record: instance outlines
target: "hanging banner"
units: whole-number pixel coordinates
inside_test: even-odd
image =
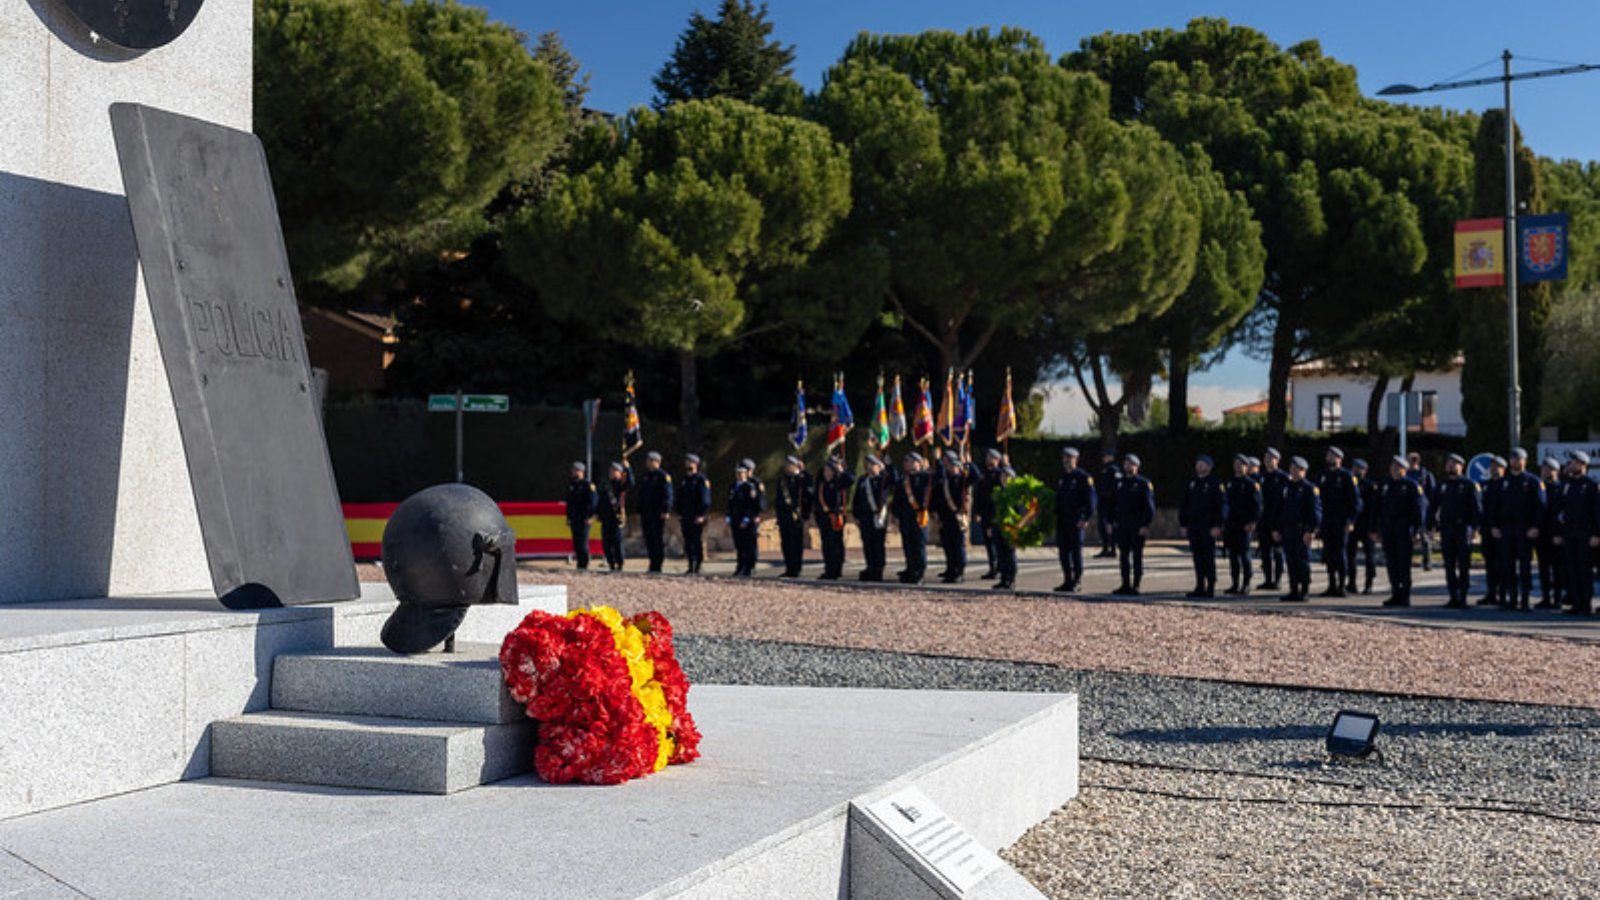
[[[1455,284],[1457,288],[1471,288],[1504,285],[1504,223],[1502,219],[1480,219],[1476,220],[1457,221],[1455,229]]]
[[[1521,282],[1559,281],[1567,278],[1569,216],[1565,213],[1522,216],[1518,218],[1518,276]]]

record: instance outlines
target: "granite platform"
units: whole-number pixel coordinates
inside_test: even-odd
[[[901,900],[912,898],[1038,898],[1037,892],[1003,863],[974,884],[958,887],[927,866],[917,866],[868,812],[914,789],[987,852],[1006,847],[1077,793],[1077,699],[1074,695],[868,690],[696,685],[688,702],[705,736],[701,760],[616,787],[549,786],[528,775],[444,796],[275,785],[209,777],[0,821],[0,895],[38,900],[172,900],[220,898],[319,900],[470,897],[476,900],[646,898],[745,898]]]
[[[396,604],[385,584],[364,584],[360,600],[249,611],[227,611],[209,592],[0,605],[0,820],[210,774],[210,725],[215,721],[268,708],[272,660],[282,654],[378,644],[380,628]],[[518,604],[474,606],[458,631],[459,640],[497,644],[531,609],[566,612],[566,589],[562,586],[523,586]]]

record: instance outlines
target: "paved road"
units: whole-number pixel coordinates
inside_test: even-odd
[[[1514,612],[1475,605],[1464,610],[1445,609],[1444,573],[1436,561],[1431,572],[1415,567],[1412,608],[1387,608],[1380,605],[1387,596],[1386,582],[1381,565],[1372,594],[1335,598],[1314,597],[1308,604],[1289,604],[1278,601],[1279,592],[1256,593],[1244,598],[1220,595],[1214,599],[1190,599],[1183,596],[1193,585],[1193,572],[1187,547],[1179,542],[1153,542],[1146,550],[1143,594],[1135,599],[1108,595],[1121,582],[1116,559],[1093,559],[1093,549],[1086,551],[1084,589],[1078,596],[1092,600],[1145,603],[1181,603],[1293,614],[1346,615],[1410,624],[1600,642],[1600,617],[1580,618],[1551,611]],[[1048,592],[1062,580],[1054,548],[1040,548],[1019,553],[1018,593]],[[966,591],[990,589],[994,582],[979,580],[986,567],[981,546],[975,549],[965,583],[946,586],[933,581],[907,590]],[[704,574],[715,577],[732,575],[732,554],[713,554],[705,561]],[[756,569],[756,579],[776,579],[783,566],[779,559],[763,556]],[[820,554],[808,554],[802,582],[814,581],[821,570]],[[859,556],[852,554],[841,585],[852,585],[861,567]],[[1322,567],[1313,561],[1313,595],[1326,585]],[[930,547],[929,574],[936,575],[943,567],[943,557]],[[523,562],[524,566],[559,570],[564,565],[554,561]],[[644,560],[628,559],[624,572],[642,573]],[[1220,587],[1227,587],[1227,563],[1219,558]],[[682,561],[668,559],[667,573],[681,573]],[[891,550],[889,572],[891,578],[901,562]],[[1474,599],[1481,595],[1481,572],[1475,571]]]

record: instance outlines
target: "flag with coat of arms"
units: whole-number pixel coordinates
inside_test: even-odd
[[[1006,383],[998,415],[996,437],[997,441],[1004,443],[1015,433],[1017,424],[1015,410],[1012,398],[1012,381],[1011,372],[1008,366],[1006,373]]]
[[[807,439],[808,435],[806,420],[806,411],[803,382],[797,382],[796,397],[791,419],[791,427],[788,438],[795,449],[799,450]]]
[[[640,447],[643,443],[641,422],[636,407],[636,399],[633,373],[629,371],[626,378],[626,394],[624,432],[622,442],[622,451],[625,458]]]
[[[842,375],[835,378],[835,385],[832,397],[832,404],[828,437],[828,449],[830,453],[844,443],[848,433],[854,426],[853,415],[844,391],[844,381]]]
[[[935,425],[932,407],[931,389],[928,379],[922,378],[920,384],[920,390],[917,405],[914,416],[912,436],[914,445],[927,444],[932,445],[935,438]]]
[[[891,439],[896,440],[904,439],[908,434],[906,414],[901,391],[901,377],[896,375],[894,382],[889,414],[889,430]]]
[[[955,443],[954,426],[957,405],[955,401],[955,388],[956,382],[953,370],[949,369],[944,393],[940,403],[936,426],[939,440],[947,446]]]
[[[884,380],[881,374],[878,379],[872,436],[875,447],[881,450],[887,447],[891,439],[891,434],[888,411],[884,391]]]

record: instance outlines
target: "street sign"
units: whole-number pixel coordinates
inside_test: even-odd
[[[496,412],[501,413],[509,411],[509,395],[467,395],[445,394],[443,395],[428,395],[428,412],[456,412],[459,397],[462,412]]]
[[[1487,453],[1480,453],[1473,457],[1468,463],[1466,470],[1467,477],[1475,483],[1481,486],[1487,483],[1490,479],[1489,469],[1493,458],[1493,454]]]
[[[490,412],[503,413],[509,411],[509,397],[505,395],[464,395],[463,400],[463,407],[465,412]]]

